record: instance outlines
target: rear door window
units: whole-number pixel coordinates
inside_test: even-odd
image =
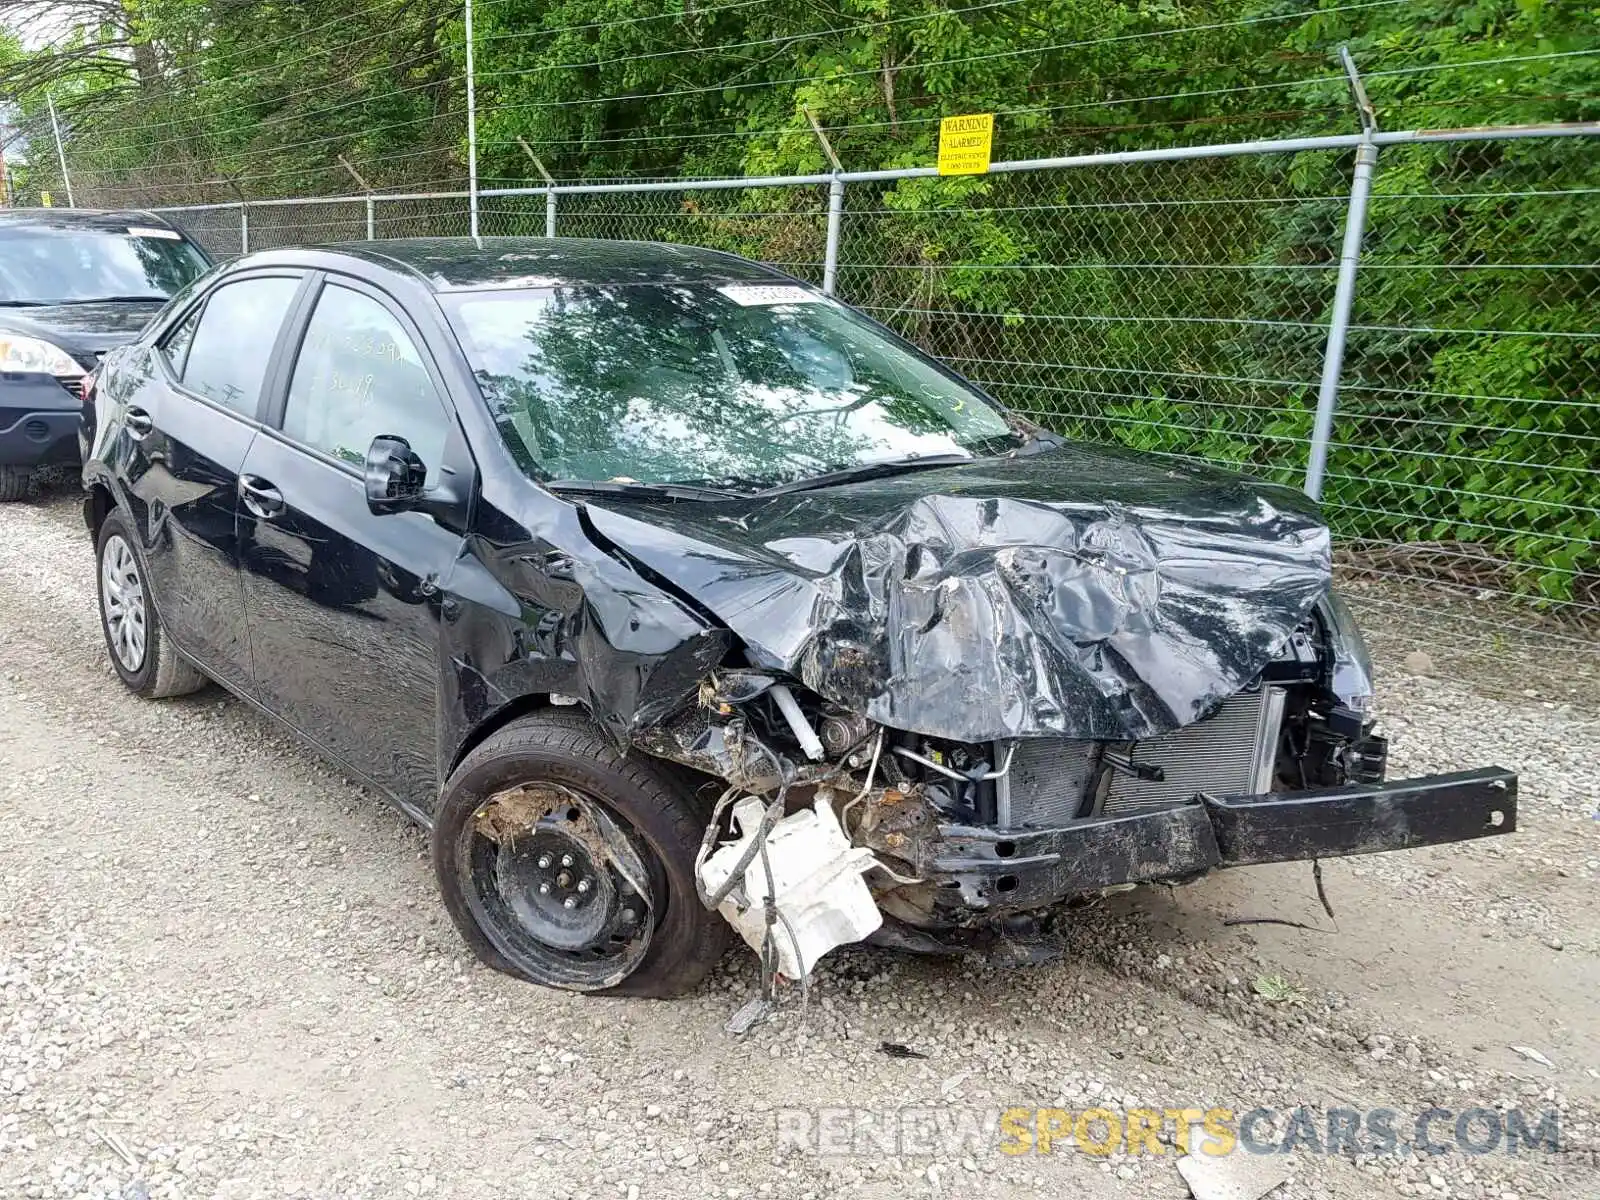
[[[271,354],[284,319],[302,281],[295,277],[267,277],[241,280],[219,287],[207,300],[189,342],[180,377],[186,389],[250,417],[256,416]],[[184,337],[181,326],[174,340]],[[168,342],[169,361],[174,361]]]

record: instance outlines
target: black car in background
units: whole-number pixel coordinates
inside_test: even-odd
[[[77,462],[81,380],[105,351],[133,339],[173,295],[211,266],[205,252],[162,218],[152,213],[0,208],[0,502],[24,497],[35,467]]]
[[[1068,899],[1129,883],[1189,879],[1221,866],[1405,848],[1512,831],[1516,777],[1497,768],[1384,784],[1385,742],[1375,734],[1370,663],[1349,612],[1331,591],[1329,530],[1300,492],[1188,462],[1063,441],[1006,415],[982,392],[856,311],[776,271],[724,253],[644,243],[489,238],[397,241],[251,254],[211,274],[133,343],[109,353],[84,409],[86,521],[96,545],[102,627],[117,675],[140,696],[175,696],[215,679],[381,790],[428,829],[443,899],[466,941],[490,965],[550,986],[668,996],[694,986],[718,959],[732,921],[750,941],[800,955],[798,933],[1016,959]],[[785,887],[813,888],[791,910],[761,903],[761,864]],[[836,937],[839,888],[853,872],[856,899],[851,936]],[[737,857],[722,877],[746,882],[745,908],[708,873]],[[792,855],[834,837],[817,871]]]

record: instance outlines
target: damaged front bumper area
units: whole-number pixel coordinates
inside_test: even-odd
[[[1218,868],[1402,850],[1511,833],[1516,827],[1517,776],[1498,767],[1400,781],[1253,795],[1197,795],[1191,803],[1135,815],[1077,820],[1054,828],[1015,830],[948,824],[926,827],[914,834],[892,831],[865,839],[875,850],[904,859],[928,889],[931,909],[955,926],[1053,906],[1071,897],[1129,884],[1187,880]]]

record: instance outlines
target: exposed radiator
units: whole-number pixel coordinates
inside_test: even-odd
[[[1096,788],[1099,815],[1119,816],[1152,811],[1185,802],[1201,789],[1216,795],[1270,791],[1285,697],[1282,688],[1260,687],[1233,695],[1210,717],[1154,739],[1133,743],[1105,743],[1105,757],[1161,768],[1162,780],[1141,779],[1123,770],[1109,770]],[[1096,765],[1096,743],[1061,739],[1025,739],[1018,743],[1008,780],[1001,784],[1003,797],[1009,791],[1010,827],[1044,827],[1072,820],[1080,814]]]

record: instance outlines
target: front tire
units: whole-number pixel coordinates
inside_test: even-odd
[[[0,502],[20,501],[26,498],[29,490],[31,474],[30,468],[12,465],[2,465],[0,469]]]
[[[128,689],[145,698],[164,698],[190,694],[206,685],[206,678],[174,648],[166,638],[150,596],[143,566],[134,548],[136,540],[124,515],[115,511],[104,520],[97,539],[97,591],[103,632],[112,667]]]
[[[570,990],[658,998],[681,996],[697,987],[727,949],[730,931],[722,920],[698,903],[693,868],[706,819],[673,774],[645,756],[622,757],[596,726],[576,712],[538,712],[496,731],[466,757],[448,781],[432,835],[432,860],[446,908],[461,935],[483,963],[528,981]]]

